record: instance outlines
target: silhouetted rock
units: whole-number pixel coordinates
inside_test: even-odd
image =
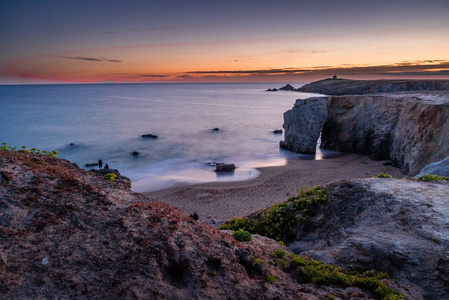
[[[280,129],[276,129],[278,130],[274,130],[273,133],[276,134],[281,134],[284,132]]]
[[[153,134],[146,134],[142,135],[142,138],[150,138],[154,139],[158,138],[158,136]]]
[[[288,84],[280,88],[279,89],[279,90],[288,91],[293,91],[295,90],[294,87],[289,84]]]
[[[219,128],[214,128],[210,130],[212,131],[216,131],[216,132],[220,130]]]
[[[267,89],[266,91],[273,92],[275,92],[279,90],[275,88],[271,89]]]
[[[230,172],[235,170],[235,164],[234,164],[216,163],[216,167],[215,171],[218,172]]]
[[[132,152],[133,157],[134,156],[138,156],[140,153],[137,151],[133,151],[135,152]]]

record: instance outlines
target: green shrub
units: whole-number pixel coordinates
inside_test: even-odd
[[[274,276],[269,274],[265,274],[264,277],[264,281],[268,283],[270,283],[274,282],[278,280],[279,279]]]
[[[251,258],[253,262],[260,264],[263,264],[263,261],[254,256],[251,257]]]
[[[274,252],[270,255],[275,258],[283,258],[285,256],[286,252],[283,250],[279,248],[278,248],[274,251],[276,252]]]
[[[426,174],[417,178],[418,180],[427,182],[431,181],[435,181],[444,180],[449,181],[449,177],[444,176],[440,176],[431,174]]]
[[[252,234],[242,229],[238,229],[240,230],[235,231],[232,235],[237,241],[245,242],[247,241],[251,241],[252,239]]]
[[[392,176],[383,172],[382,172],[378,174],[373,177],[374,178],[393,178]]]
[[[113,173],[106,173],[108,174],[104,175],[104,178],[109,181],[111,182],[115,181],[117,176]]]
[[[324,190],[318,186],[307,189],[303,188],[298,191],[298,196],[290,197],[286,202],[280,203],[276,203],[269,208],[262,212],[256,217],[234,218],[221,225],[219,229],[229,229],[234,230],[243,229],[249,232],[263,235],[276,240],[277,241],[281,241],[291,227],[301,221],[305,221],[312,216],[310,209],[316,206],[327,202],[327,197]]]

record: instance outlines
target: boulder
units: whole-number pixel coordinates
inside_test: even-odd
[[[216,167],[215,171],[218,172],[233,172],[236,168],[235,164],[234,164],[216,163]]]
[[[285,140],[281,143],[281,147],[300,153],[307,154],[316,154],[317,141],[327,117],[327,111],[326,106],[330,98],[322,97],[314,97],[303,100],[299,98],[292,109],[284,113],[284,122],[283,127],[285,131]]]
[[[132,152],[133,157],[134,156],[138,156],[140,153],[137,151],[133,151],[135,152]]]
[[[275,88],[271,89],[267,89],[266,91],[273,92],[275,92],[279,90]]]
[[[276,129],[278,130],[274,130],[273,133],[276,134],[281,134],[284,132],[280,129]]]
[[[153,134],[146,134],[142,135],[142,138],[150,138],[154,139],[158,138],[158,136]]]
[[[423,175],[427,174],[431,174],[441,176],[449,176],[449,157],[448,157],[443,160],[426,165],[415,178],[417,178]]]
[[[209,130],[214,131],[216,132],[220,130],[219,128],[214,128]]]

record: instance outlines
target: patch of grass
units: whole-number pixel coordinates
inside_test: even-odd
[[[388,278],[390,277],[385,272],[376,273],[372,271],[366,271],[365,273],[361,274],[357,272],[343,272],[341,268],[330,265],[326,265],[319,261],[298,256],[299,255],[291,254],[287,257],[291,259],[290,264],[292,266],[296,266],[299,272],[298,282],[303,283],[313,283],[319,285],[329,285],[331,284],[343,287],[356,286],[374,293],[378,299],[400,300],[406,298],[397,291],[388,287],[381,279]]]
[[[269,274],[265,274],[264,277],[264,281],[268,283],[273,283],[271,282],[279,281],[277,280],[279,279],[274,276]]]
[[[441,176],[430,174],[426,174],[417,178],[417,180],[422,181],[428,182],[433,181],[437,181],[442,180],[449,181],[449,177],[445,176]]]
[[[254,261],[255,263],[262,264],[263,264],[263,261],[254,256],[251,257],[252,261]]]
[[[115,181],[117,176],[113,173],[106,173],[108,174],[104,175],[104,178],[109,181],[111,182]]]
[[[270,255],[275,258],[283,258],[285,256],[286,252],[283,250],[279,248],[278,248],[274,251],[276,252],[274,252]]]
[[[274,204],[269,208],[262,212],[256,217],[234,218],[221,225],[219,229],[229,229],[234,230],[243,229],[251,233],[255,234],[255,233],[275,239],[277,241],[281,241],[291,227],[297,224],[298,222],[307,220],[308,218],[312,216],[311,209],[316,206],[327,202],[327,197],[324,190],[319,185],[308,189],[304,188],[299,189],[297,196],[290,197],[286,202]]]
[[[392,176],[383,172],[382,172],[378,174],[373,177],[374,178],[393,178]]]
[[[251,241],[252,239],[252,234],[242,229],[236,230],[238,231],[233,232],[232,236],[238,241],[244,242]]]
[[[440,244],[440,240],[437,238],[434,238],[432,239],[434,243],[435,241],[436,244]]]
[[[213,277],[217,276],[217,272],[215,271],[213,271],[208,274],[212,277]]]

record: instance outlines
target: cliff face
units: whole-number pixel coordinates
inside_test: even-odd
[[[325,149],[347,152],[355,152],[367,154],[374,159],[382,160],[391,159],[394,165],[400,167],[403,172],[415,175],[427,164],[446,158],[449,154],[449,93],[441,92],[415,93],[414,92],[402,93],[381,94],[373,95],[335,96],[321,99],[326,102],[325,111],[320,111],[320,118],[326,114],[324,125],[320,127],[321,121],[312,126],[298,128],[290,125],[297,123],[304,113],[309,110],[306,100],[298,100],[293,109],[284,114],[285,143],[291,150],[306,149],[313,146],[310,140],[296,138],[292,140],[291,136],[317,136],[322,129],[321,142],[321,147]]]
[[[330,293],[338,299],[372,299],[373,295],[356,287],[345,288],[299,284],[297,280],[297,270],[268,263],[276,249],[280,248],[289,253],[288,249],[271,240],[258,237],[247,243],[236,242],[230,235],[181,215],[177,209],[171,206],[130,191],[126,180],[106,181],[101,174],[80,169],[67,161],[51,157],[26,153],[0,151],[0,298],[5,299],[72,299],[252,299],[326,299]]]

